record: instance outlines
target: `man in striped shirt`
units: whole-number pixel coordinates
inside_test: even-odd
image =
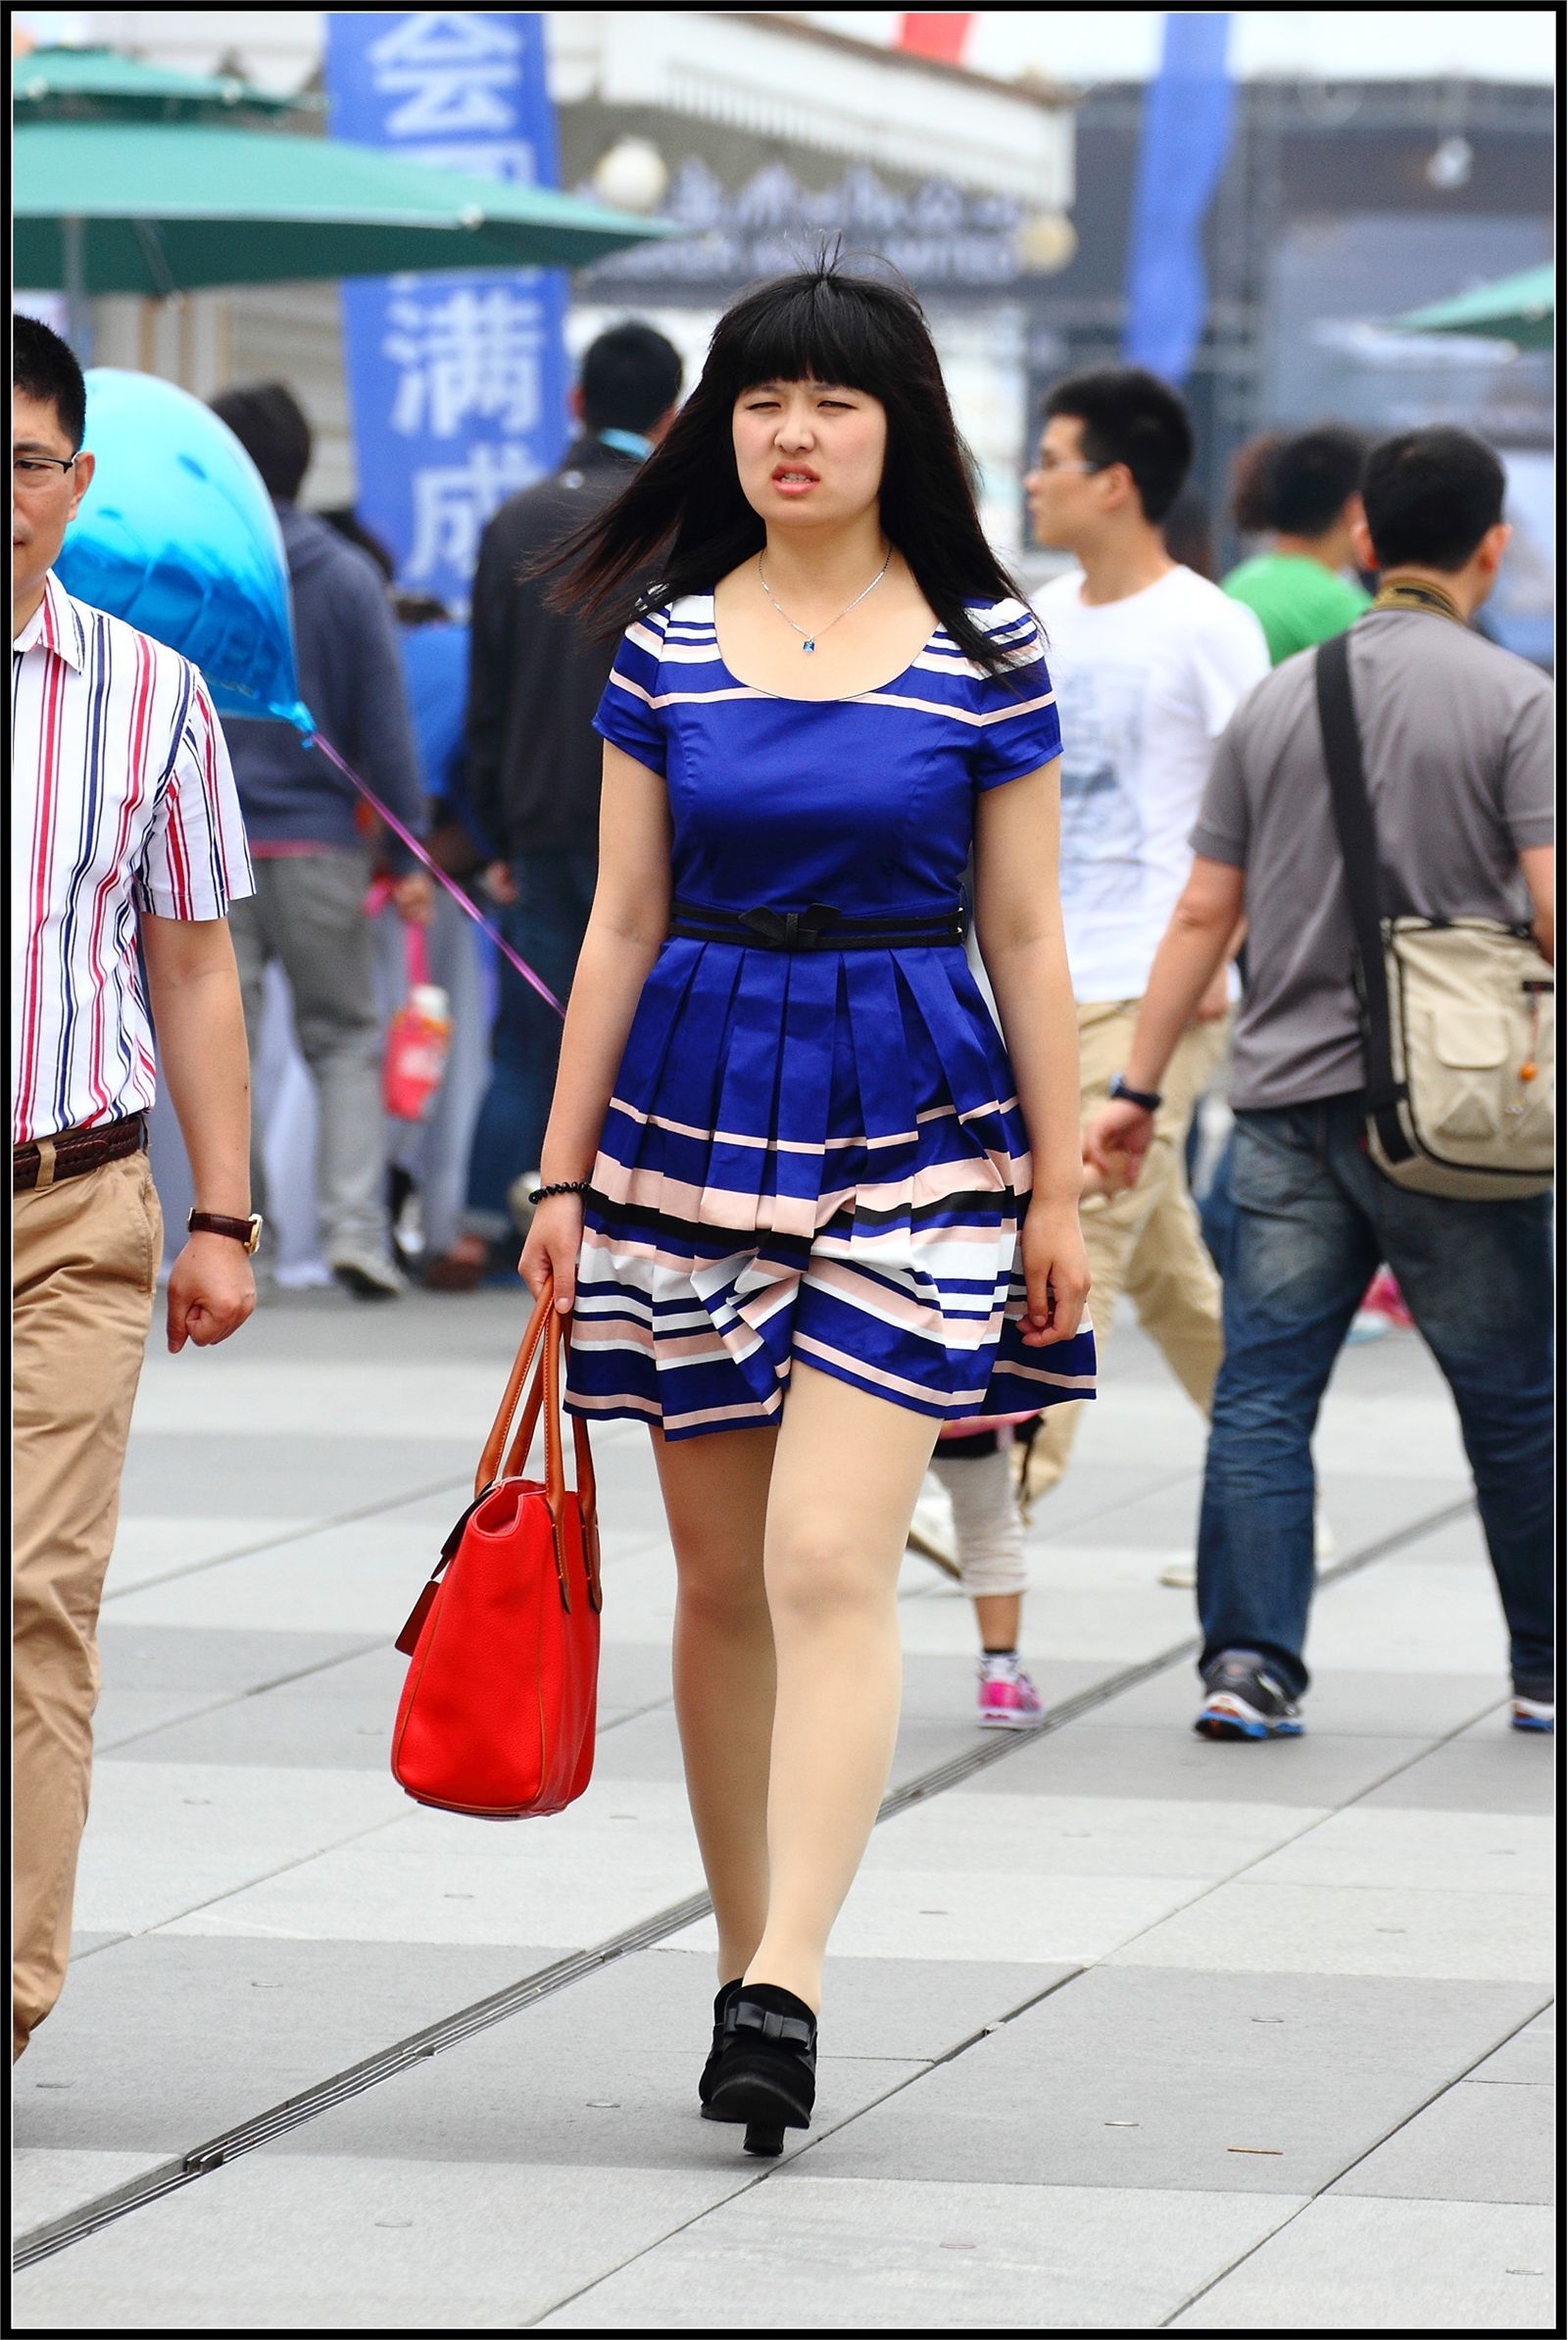
[[[82,373],[68,345],[39,322],[14,317],[12,924],[14,1522],[14,2060],[58,1998],[68,1959],[77,1848],[86,1817],[97,1674],[96,1615],[117,1522],[121,1471],[162,1250],[162,1218],[147,1167],[146,1115],[156,1088],[149,1011],[193,1172],[196,1207],[168,1289],[168,1346],[214,1345],[238,1328],[255,1307],[248,1166],[249,1077],[241,1001],[224,912],[254,884],[225,745],[201,675],[178,654],[67,593],[52,573],[66,527],[92,482]]]

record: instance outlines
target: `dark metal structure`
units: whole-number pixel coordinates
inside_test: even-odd
[[[1236,550],[1223,508],[1229,460],[1251,433],[1278,423],[1309,422],[1333,405],[1373,429],[1430,418],[1471,422],[1499,443],[1528,450],[1550,446],[1550,358],[1461,351],[1445,360],[1422,345],[1398,361],[1376,328],[1384,318],[1551,256],[1553,205],[1553,91],[1545,87],[1465,81],[1314,82],[1255,80],[1239,87],[1234,144],[1207,222],[1210,316],[1187,392],[1200,429],[1197,488],[1208,506],[1220,560]],[[1076,257],[1059,275],[1028,281],[1031,395],[1066,369],[1118,356],[1130,209],[1142,107],[1139,84],[1105,84],[1083,93],[1076,114]]]

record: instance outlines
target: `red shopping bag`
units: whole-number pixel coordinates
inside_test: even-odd
[[[445,1078],[453,1028],[447,990],[430,982],[425,940],[422,931],[411,922],[404,930],[409,983],[407,996],[388,1023],[383,1062],[383,1101],[388,1115],[414,1122],[425,1119]]]
[[[409,1794],[421,1803],[481,1817],[513,1818],[557,1813],[584,1792],[591,1774],[594,1751],[601,1599],[595,1484],[585,1423],[573,1417],[576,1487],[565,1486],[561,1415],[561,1365],[570,1319],[557,1312],[548,1281],[523,1337],[476,1475],[475,1500],[458,1520],[397,1644],[412,1660],[397,1715],[392,1747],[392,1773]],[[542,1481],[521,1475],[542,1412],[546,1473]],[[522,1417],[503,1470],[497,1469],[520,1395]]]

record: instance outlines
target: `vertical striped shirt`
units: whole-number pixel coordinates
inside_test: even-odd
[[[50,573],[39,608],[14,643],[12,739],[12,1062],[13,1144],[108,1121],[150,1107],[156,1094],[152,1039],[136,951],[138,912],[182,921],[216,920],[255,886],[225,742],[205,684],[189,661],[122,622],[70,596]]]

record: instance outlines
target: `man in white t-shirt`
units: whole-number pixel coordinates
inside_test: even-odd
[[[1124,1062],[1152,960],[1191,868],[1190,838],[1216,740],[1242,698],[1271,671],[1266,641],[1254,614],[1168,556],[1161,528],[1191,467],[1195,443],[1183,401],[1168,385],[1140,368],[1110,367],[1071,374],[1048,394],[1036,465],[1026,483],[1035,534],[1042,544],[1070,552],[1080,566],[1036,596],[1062,725],[1060,887],[1068,952],[1078,1009],[1084,1117],[1105,1103]],[[1183,1148],[1195,1104],[1216,1075],[1229,1034],[1229,971],[1221,971],[1168,1067],[1147,1161],[1136,1185],[1084,1201],[1096,1333],[1104,1341],[1117,1300],[1125,1292],[1193,1402],[1206,1415],[1221,1353],[1219,1291],[1187,1188]],[[1027,1498],[1053,1487],[1065,1468],[1079,1408],[1054,1407],[1043,1419],[1024,1467]]]

